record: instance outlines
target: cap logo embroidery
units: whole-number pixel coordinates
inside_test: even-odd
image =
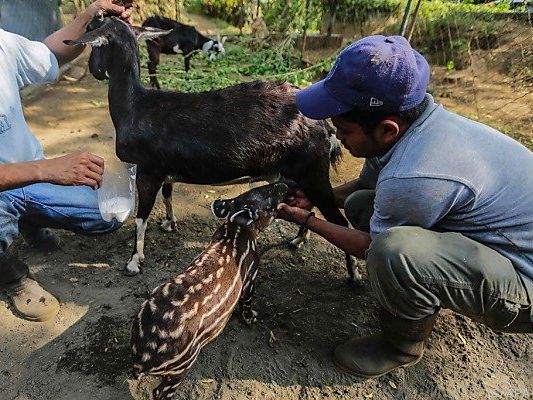
[[[370,99],[369,106],[373,107],[382,106],[384,102],[376,98],[372,97]]]

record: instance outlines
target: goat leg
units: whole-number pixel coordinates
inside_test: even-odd
[[[298,184],[311,201],[320,211],[327,221],[343,226],[348,227],[348,222],[336,205],[332,189],[327,178],[321,185],[322,179],[315,179],[309,183],[303,182]],[[346,253],[346,267],[348,275],[348,282],[350,286],[357,287],[362,286],[362,276],[357,269],[357,265],[353,257]]]
[[[124,271],[125,275],[130,276],[137,275],[140,271],[140,267],[145,258],[144,253],[144,243],[147,220],[153,207],[158,190],[161,187],[162,179],[149,175],[139,173],[137,177],[137,187],[139,199],[139,204],[136,219],[136,238],[132,255],[127,264]]]
[[[362,276],[360,272],[357,268],[357,265],[354,257],[347,253],[345,253],[346,267],[348,275],[348,281],[349,285],[355,287],[359,287],[363,284],[362,280]],[[332,207],[328,205],[326,206],[321,206],[317,205],[317,207],[328,221],[342,226],[348,227],[348,222],[336,206]]]
[[[162,193],[166,210],[166,220],[162,222],[161,228],[168,232],[175,231],[177,230],[176,219],[174,215],[173,209],[172,198],[172,191],[173,183],[164,183],[162,187]]]
[[[310,234],[309,229],[305,227],[301,226],[300,227],[297,234],[295,238],[290,241],[290,245],[296,249],[298,249],[309,240]]]
[[[190,60],[192,56],[192,54],[186,54],[184,57],[184,62],[185,72],[189,72],[190,68]]]
[[[161,49],[157,43],[151,40],[146,41],[149,59],[149,61],[147,65],[149,72],[150,79],[150,83],[152,88],[160,89],[160,85],[157,79],[157,67],[160,61],[160,55]]]

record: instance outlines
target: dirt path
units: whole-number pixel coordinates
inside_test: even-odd
[[[259,313],[259,323],[249,328],[234,317],[217,341],[205,348],[192,372],[180,389],[177,399],[274,399],[278,400],[351,399],[530,399],[533,395],[533,337],[497,334],[452,312],[442,312],[423,359],[418,365],[378,379],[355,379],[336,371],[329,358],[334,345],[352,336],[375,332],[377,305],[368,282],[357,291],[347,288],[341,253],[313,234],[308,247],[299,251],[290,251],[284,246],[274,246],[263,255],[254,307]],[[210,215],[208,207],[211,200],[244,191],[248,185],[221,188],[189,185],[176,185],[174,202],[179,220],[179,232],[169,234],[162,232],[157,223],[163,216],[163,205],[158,201],[147,230],[147,264],[144,274],[133,278],[124,277],[120,271],[129,256],[134,230],[131,219],[119,232],[104,237],[84,238],[61,231],[62,249],[54,254],[40,254],[23,247],[23,256],[39,280],[61,299],[62,307],[59,315],[53,322],[29,323],[12,316],[3,297],[0,301],[0,399],[35,400],[94,400],[147,399],[154,382],[149,381],[139,385],[130,378],[129,339],[130,322],[147,293],[166,278],[180,272],[206,244],[217,223]],[[46,90],[42,95],[26,104],[27,118],[50,157],[73,151],[88,150],[106,156],[113,152],[113,128],[107,112],[106,85],[87,77],[78,84],[62,81]],[[287,241],[295,232],[295,228],[285,223],[276,223],[261,237],[260,246],[264,248]],[[360,167],[360,161],[345,157],[341,175],[334,175],[333,180],[339,183],[355,175]],[[76,76],[81,71],[73,70],[69,75]]]

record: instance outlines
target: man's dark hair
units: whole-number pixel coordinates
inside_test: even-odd
[[[410,126],[426,109],[429,103],[428,97],[425,97],[423,101],[418,105],[410,109],[396,113],[375,111],[361,110],[355,108],[338,116],[347,121],[359,124],[363,127],[364,131],[367,135],[371,135],[374,130],[379,123],[388,116],[393,115],[397,115]]]

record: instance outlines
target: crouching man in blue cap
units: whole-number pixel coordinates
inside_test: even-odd
[[[279,206],[279,216],[293,222],[304,224],[343,250],[361,259],[366,258],[369,279],[382,308],[380,333],[352,339],[336,348],[333,357],[335,365],[347,372],[362,377],[377,377],[401,367],[417,363],[423,355],[424,340],[428,339],[440,308],[448,308],[482,323],[497,331],[533,333],[533,211],[533,154],[525,147],[498,131],[445,110],[426,91],[430,75],[428,62],[402,37],[371,36],[357,41],[341,52],[327,77],[323,80],[297,93],[296,103],[302,114],[314,119],[330,119],[337,129],[337,137],[352,155],[367,159],[358,178],[334,189],[339,207],[343,207],[355,230],[338,226],[309,215],[310,203],[301,192],[295,192],[288,202]]]

